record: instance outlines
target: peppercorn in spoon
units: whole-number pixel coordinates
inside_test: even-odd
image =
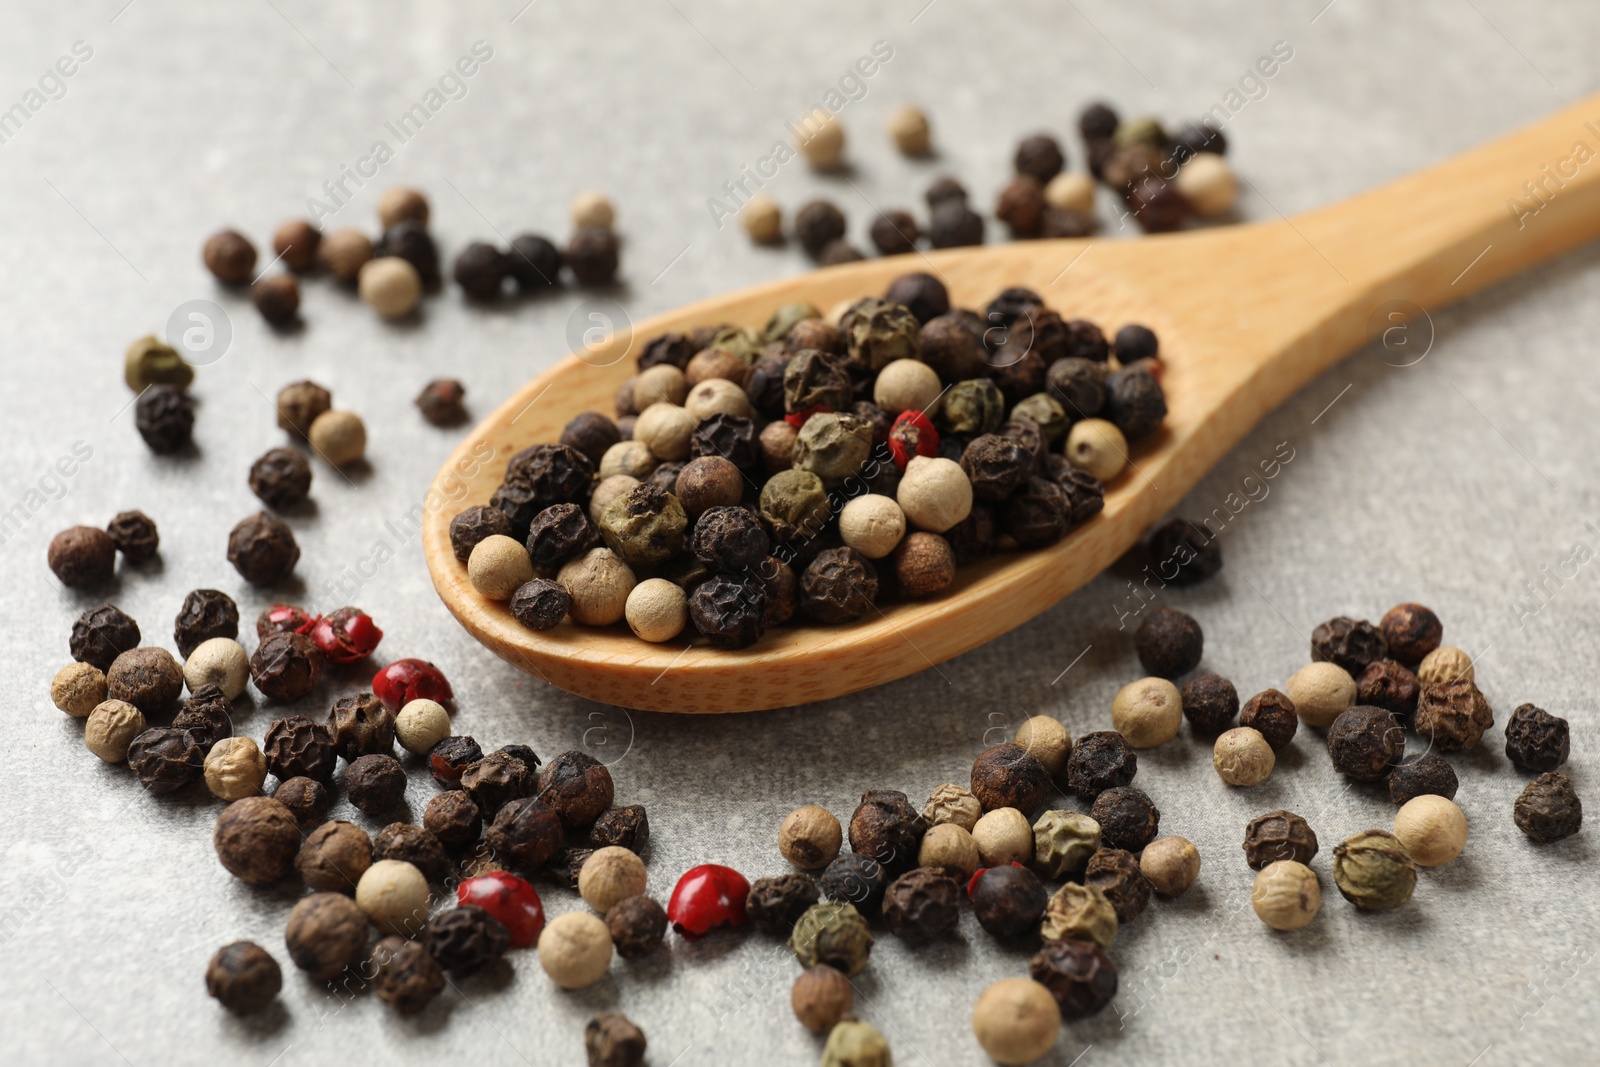
[[[504,603],[480,596],[452,549],[449,528],[455,509],[430,506],[424,528],[425,551],[434,583],[447,607],[477,639],[514,665],[580,696],[632,708],[697,713],[758,710],[826,699],[904,677],[969,650],[1041,613],[1116,561],[1270,410],[1353,350],[1379,339],[1400,363],[1420,360],[1432,335],[1426,314],[1574,247],[1600,232],[1600,167],[1583,167],[1600,143],[1600,95],[1446,162],[1333,206],[1274,221],[1124,241],[1086,239],[1035,241],[898,256],[836,267],[719,296],[654,318],[571,357],[527,384],[469,435],[438,474],[429,499],[479,505],[490,500],[510,456],[531,444],[556,441],[567,422],[582,411],[609,411],[618,386],[634,372],[637,339],[728,322],[759,328],[781,306],[804,301],[823,309],[884,291],[892,279],[912,271],[932,271],[946,284],[953,306],[980,306],[1006,287],[1028,286],[1067,318],[1087,318],[1113,332],[1124,323],[1142,323],[1157,333],[1168,414],[1161,430],[1133,447],[1129,468],[1107,485],[1103,511],[1048,548],[995,555],[958,569],[953,584],[934,599],[883,603],[858,620],[835,626],[798,624],[772,629],[754,646],[731,652],[695,638],[692,625],[673,641],[647,644],[621,624],[600,628],[565,623],[538,632],[517,622]]]

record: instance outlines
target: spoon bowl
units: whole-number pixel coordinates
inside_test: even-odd
[[[510,663],[565,690],[605,703],[655,711],[713,713],[792,706],[854,692],[932,667],[1027,621],[1083,585],[1118,559],[1269,411],[1345,355],[1375,339],[1410,362],[1432,339],[1427,314],[1600,233],[1600,167],[1580,169],[1548,200],[1524,195],[1523,182],[1542,177],[1541,165],[1570,156],[1578,139],[1600,147],[1599,95],[1471,152],[1353,199],[1297,217],[1125,241],[1101,239],[1037,241],[905,255],[825,269],[706,300],[650,319],[588,348],[532,380],[468,435],[435,479],[422,532],[430,573],[443,602],[473,636]],[[644,341],[660,333],[723,323],[760,327],[782,305],[805,300],[826,311],[845,301],[883,293],[892,279],[910,271],[929,271],[945,281],[953,306],[981,307],[1004,287],[1030,287],[1065,318],[1089,318],[1110,332],[1131,321],[1151,326],[1160,339],[1168,416],[1161,430],[1131,449],[1128,469],[1107,487],[1104,510],[1050,548],[1005,554],[959,568],[953,586],[931,600],[890,603],[854,624],[777,626],[750,649],[725,652],[692,634],[656,646],[637,639],[623,624],[601,629],[567,623],[541,633],[518,624],[505,605],[477,595],[450,546],[448,524],[458,509],[490,499],[512,454],[534,443],[555,441],[570,418],[583,411],[608,412]]]

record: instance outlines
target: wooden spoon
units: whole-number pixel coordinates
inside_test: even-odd
[[[865,261],[749,288],[655,317],[537,376],[480,425],[454,453],[435,480],[423,530],[432,579],[446,606],[474,636],[502,658],[558,687],[597,701],[655,711],[711,713],[791,706],[846,694],[915,673],[986,642],[1049,608],[1117,560],[1271,409],[1348,353],[1381,336],[1403,363],[1432,338],[1426,314],[1587,240],[1600,228],[1600,95],[1483,147],[1345,202],[1288,219],[1132,240],[1033,241]],[[460,507],[489,501],[510,455],[533,443],[555,441],[569,418],[584,410],[609,411],[616,387],[635,371],[637,348],[656,333],[728,322],[760,327],[779,305],[806,300],[822,309],[885,290],[891,278],[921,269],[944,278],[956,306],[981,307],[1003,287],[1027,285],[1067,317],[1091,318],[1111,332],[1128,321],[1148,324],[1160,338],[1169,413],[1163,432],[1133,450],[1133,466],[1107,489],[1104,511],[1050,549],[1009,554],[960,569],[955,585],[935,600],[884,605],[879,613],[845,626],[780,626],[745,652],[720,651],[691,635],[660,645],[646,644],[621,625],[601,630],[569,623],[540,634],[518,624],[504,605],[477,595],[451,549],[447,525]]]

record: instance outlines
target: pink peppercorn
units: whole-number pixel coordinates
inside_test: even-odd
[[[431,663],[419,659],[409,658],[390,663],[377,672],[372,683],[372,691],[390,711],[398,712],[406,704],[415,699],[430,699],[440,703],[453,699],[453,691],[441,671]]]
[[[328,615],[317,618],[311,625],[309,635],[314,643],[331,662],[344,664],[357,662],[371,653],[382,639],[383,633],[368,615],[355,607],[343,607]]]
[[[675,930],[686,940],[696,940],[720,925],[739,926],[747,923],[746,900],[750,891],[749,883],[742,874],[726,866],[706,864],[692,868],[680,877],[670,897],[667,912]]]
[[[511,947],[524,948],[536,945],[545,922],[544,908],[535,888],[527,881],[510,872],[499,871],[464,879],[457,887],[457,903],[462,906],[471,905],[482,908],[505,927],[509,934]]]

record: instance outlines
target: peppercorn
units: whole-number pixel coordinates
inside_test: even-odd
[[[579,869],[577,888],[585,903],[603,915],[618,901],[643,894],[646,885],[646,871],[642,860],[631,850],[618,846],[605,846],[592,851]]]
[[[424,228],[428,225],[430,216],[430,205],[425,195],[416,189],[402,186],[390,186],[380,195],[377,207],[380,224],[386,230],[405,221]]]
[[[205,266],[221,284],[232,287],[242,285],[249,280],[256,261],[256,250],[250,241],[236,230],[225,229],[210,236],[203,245],[202,256]]]
[[[276,402],[278,427],[304,438],[315,420],[331,408],[331,395],[327,389],[309,380],[302,380],[285,386],[279,391]]]
[[[1249,787],[1259,784],[1270,776],[1276,762],[1274,751],[1261,733],[1251,727],[1238,727],[1226,731],[1216,738],[1213,753],[1213,766],[1222,780],[1230,786]]]
[[[466,736],[451,736],[442,740],[429,750],[430,770],[436,782],[447,788],[457,786],[467,766],[483,758],[482,750],[473,738]]]
[[[966,447],[962,455],[961,466],[971,483],[974,497],[980,500],[1002,502],[1026,482],[1034,465],[1034,456],[1014,439],[991,434],[983,434],[973,439]]]
[[[571,595],[559,582],[541,578],[536,578],[523,584],[512,594],[508,607],[514,617],[520,622],[531,629],[542,631],[550,629],[559,624],[572,610],[573,602]]]
[[[639,959],[656,950],[664,938],[668,924],[666,912],[655,899],[643,895],[636,895],[616,901],[605,914],[605,921],[618,955],[627,960]]]
[[[1320,909],[1321,899],[1320,885],[1314,872],[1302,863],[1292,860],[1278,860],[1263,866],[1254,880],[1251,897],[1252,908],[1263,923],[1276,930],[1291,931],[1303,928],[1313,920]]]
[[[932,207],[928,235],[933,247],[937,249],[982,245],[984,237],[984,219],[970,208],[965,200],[952,198],[941,201]]]
[[[372,258],[374,248],[373,243],[364,233],[352,228],[343,228],[326,235],[317,244],[317,263],[330,274],[336,282],[346,285],[356,282],[361,268]]]
[[[430,831],[417,825],[397,822],[387,825],[373,838],[373,861],[389,860],[415,867],[428,881],[445,882],[452,874],[453,866],[439,839]]]
[[[1474,664],[1471,656],[1460,648],[1442,645],[1426,655],[1415,670],[1420,683],[1425,687],[1438,683],[1463,679],[1470,682],[1474,680]]]
[[[409,264],[415,271],[423,287],[433,291],[440,285],[441,278],[437,245],[427,230],[425,220],[403,218],[386,225],[374,248],[374,262],[387,258],[396,258]]]
[[[107,690],[104,674],[100,668],[84,662],[74,662],[58,672],[52,681],[51,698],[56,707],[74,718],[87,718],[99,704],[107,700]]]
[[[1068,882],[1051,895],[1045,907],[1038,934],[1047,942],[1070,940],[1085,940],[1108,949],[1116,935],[1119,925],[1118,912],[1104,892],[1098,886]]]
[[[916,221],[908,212],[901,210],[890,210],[878,214],[871,224],[869,236],[874,246],[880,254],[887,256],[906,254],[914,251],[919,232]]]
[[[366,434],[364,422],[356,413],[335,409],[323,413],[314,420],[308,431],[308,441],[313,451],[326,462],[335,467],[347,467],[362,460],[366,446]]]
[[[523,869],[533,871],[553,857],[562,844],[562,822],[556,811],[541,798],[549,795],[542,790],[538,797],[524,797],[506,801],[486,831],[486,839],[497,856]]]
[[[1367,830],[1342,842],[1334,848],[1333,875],[1336,886],[1344,897],[1361,910],[1390,910],[1406,903],[1414,891],[1417,875],[1416,866],[1405,847],[1395,835],[1382,830]]]
[[[233,639],[237,637],[239,618],[237,606],[231,597],[221,591],[210,589],[196,589],[187,594],[174,623],[174,639],[181,655],[186,659],[204,642],[217,637]],[[133,643],[138,643],[136,630]]]
[[[280,328],[289,327],[297,321],[300,303],[299,283],[293,274],[277,274],[260,278],[250,288],[251,301],[268,325]]]
[[[1062,940],[1048,942],[1029,962],[1029,972],[1032,979],[1047,988],[1055,999],[1064,1017],[1070,1019],[1085,1018],[1102,1010],[1115,995],[1117,988],[1117,969],[1103,948],[1091,941]]]
[[[1387,611],[1378,624],[1379,634],[1387,646],[1388,654],[1406,665],[1418,664],[1442,644],[1442,625],[1437,615],[1425,606],[1413,603],[1403,603]]]
[[[1193,843],[1178,835],[1158,839],[1147,845],[1140,857],[1140,869],[1157,893],[1170,898],[1180,897],[1191,888],[1198,876],[1201,866],[1200,855]]]
[[[50,543],[48,551],[48,562],[51,570],[64,585],[78,589],[91,588],[111,580],[115,567],[115,544],[105,531],[85,526],[75,526],[57,533]]]
[[[809,617],[818,622],[831,625],[858,619],[873,608],[879,589],[876,569],[870,561],[853,549],[845,547],[823,549],[806,568],[799,580],[801,607]]]
[[[1203,650],[1203,633],[1197,621],[1185,613],[1169,608],[1157,608],[1141,623],[1135,634],[1135,642],[1139,660],[1146,671],[1161,678],[1174,679],[1194,669],[1200,662]]]
[[[426,878],[415,865],[401,860],[377,858],[375,849],[375,861],[356,883],[355,902],[373,924],[386,933],[409,938],[419,936],[426,921],[430,897]]]
[[[1297,729],[1299,719],[1294,703],[1277,690],[1269,689],[1252,697],[1238,713],[1241,726],[1257,730],[1274,752],[1281,750],[1291,742]]]
[[[419,1013],[445,988],[446,979],[440,966],[431,953],[429,944],[421,940],[413,941],[397,936],[389,936],[380,940],[372,950],[373,972],[372,982],[375,995],[402,1015],[407,1016]]]
[[[1247,827],[1243,846],[1248,866],[1258,871],[1274,861],[1291,860],[1302,864],[1307,863],[1317,854],[1319,845],[1316,834],[1301,816],[1284,810],[1276,810],[1252,819]]]
[[[942,381],[951,382],[973,379],[982,374],[986,368],[983,349],[977,333],[957,314],[945,313],[928,320],[920,329],[918,345],[921,359],[934,370]]]
[[[541,965],[554,984],[563,989],[584,988],[600,980],[608,969],[613,945],[605,922],[586,912],[574,911],[558,916],[547,925],[539,939],[538,950]]]
[[[352,804],[364,812],[375,815],[391,810],[403,801],[406,787],[406,775],[398,760],[387,754],[369,754],[357,757],[348,766],[344,781],[346,791]]]
[[[864,914],[877,914],[890,876],[882,863],[868,854],[859,852],[841,854],[827,866],[817,881],[825,899],[852,904]]]
[[[589,1067],[642,1067],[647,1046],[646,1038],[638,1026],[621,1014],[610,1012],[601,1012],[592,1018],[585,1027],[584,1040]]]
[[[1445,753],[1469,750],[1477,745],[1494,720],[1491,708],[1474,683],[1466,678],[1457,679],[1424,685],[1418,702],[1413,724],[1420,735],[1431,738],[1435,747]]]
[[[1048,770],[1033,754],[1019,744],[1005,743],[988,748],[974,762],[971,778],[971,791],[986,810],[1010,807],[1029,815],[1040,807],[1053,788]]]
[[[797,919],[788,944],[803,968],[826,964],[852,978],[865,968],[873,943],[866,921],[856,907],[849,903],[823,902],[811,906]]]
[[[116,548],[130,564],[142,564],[155,556],[159,545],[159,535],[155,522],[141,511],[134,510],[118,513],[107,526],[107,533]]]
[[[1570,733],[1568,720],[1554,716],[1532,704],[1522,704],[1514,710],[1505,728],[1506,743],[1505,750],[1508,757],[1517,768],[1525,771],[1546,772],[1555,770],[1565,763],[1569,755]]]
[[[1161,579],[1179,587],[1191,586],[1215,575],[1223,567],[1220,541],[1205,528],[1178,517],[1156,529],[1149,538],[1148,549]]]
[[[531,767],[523,760],[504,752],[495,752],[471,763],[463,769],[460,779],[461,788],[468,794],[485,817],[492,818],[508,802],[533,795],[537,786],[536,765]]]
[[[750,919],[761,929],[776,936],[787,936],[800,916],[820,899],[820,889],[815,879],[808,874],[793,873],[778,876],[758,879],[752,886],[746,900],[746,911]]]
[[[228,543],[228,560],[245,580],[256,585],[272,585],[284,581],[292,571],[300,555],[299,548],[289,527],[279,519],[263,511],[238,523],[230,533]]]
[[[844,1019],[849,1018],[853,1005],[853,988],[847,977],[834,967],[821,964],[807,969],[796,979],[791,992],[791,1006],[797,1019],[811,1032],[819,1035],[828,1034]]]
[[[642,855],[649,842],[650,829],[646,809],[638,804],[611,809],[603,813],[589,830],[587,842],[594,847],[618,846]]]
[[[69,641],[70,653],[75,661],[89,664],[105,672],[121,654],[138,647],[141,635],[137,622],[113,605],[104,604],[97,607],[85,610],[73,624]]]
[[[1051,135],[1040,133],[1024,138],[1016,148],[1013,161],[1016,172],[1030,177],[1042,184],[1047,183],[1063,170],[1065,157],[1056,139]]]
[[[263,746],[271,772],[280,779],[305,777],[325,783],[331,782],[338,759],[333,735],[327,727],[303,716],[293,716],[276,720],[268,727]]]
[[[1090,145],[1089,154],[1090,167],[1105,184],[1124,197],[1128,196],[1139,182],[1161,173],[1166,163],[1165,153],[1160,146],[1143,141],[1125,143],[1119,139]]]
[[[1453,799],[1458,787],[1458,781],[1454,770],[1446,760],[1434,753],[1423,753],[1404,757],[1391,771],[1388,781],[1391,800],[1397,805],[1403,805],[1418,796],[1437,795]]]
[[[1101,827],[1094,819],[1077,812],[1058,810],[1045,812],[1033,825],[1033,867],[1045,876],[1055,880],[1080,876],[1089,857],[1102,846]]]
[[[143,788],[150,793],[160,795],[174,792],[200,777],[204,762],[204,755],[190,734],[185,730],[167,727],[155,727],[144,731],[133,739],[127,753],[127,761]]]
[[[948,313],[950,307],[948,290],[940,279],[928,272],[912,272],[897,277],[890,284],[883,298],[890,303],[907,308],[922,325]],[[915,231],[906,231],[913,234],[915,240]]]
[[[526,293],[540,291],[558,286],[563,262],[562,252],[548,238],[532,233],[519,235],[510,242],[510,254],[505,257],[505,268],[521,290]]]
[[[1009,226],[1012,238],[1027,238],[1039,236],[1047,206],[1045,201],[1043,185],[1034,178],[1024,175],[1012,180],[1003,187],[998,197],[994,215]]]
[[[352,823],[336,820],[323,823],[309,833],[296,854],[294,864],[304,883],[313,890],[353,894],[360,879],[373,862],[373,843],[367,833]]]
[[[1092,855],[1085,868],[1084,885],[1100,890],[1112,904],[1116,912],[1119,924],[1130,922],[1140,914],[1148,904],[1153,887],[1143,873],[1132,851],[1114,847],[1104,847]],[[1106,837],[1110,840],[1110,830],[1107,826]],[[1149,841],[1139,843],[1141,848]]]
[[[1336,770],[1358,781],[1376,781],[1385,777],[1405,752],[1404,730],[1394,715],[1380,708],[1357,705],[1343,712],[1333,724],[1328,735],[1329,754]]]
[[[207,993],[231,1013],[241,1016],[251,1015],[266,1009],[276,998],[282,987],[282,972],[276,960],[260,946],[248,941],[239,941],[223,946],[209,961],[205,975]]]
[[[525,539],[532,519],[547,507],[562,503],[583,503],[591,488],[595,473],[595,464],[582,452],[565,444],[543,444],[530,447],[515,454],[507,464],[505,478],[490,500],[491,505],[506,513],[513,526],[512,536]]]
[[[929,828],[924,834],[918,848],[917,866],[943,868],[964,878],[970,877],[981,865],[981,856],[976,842],[971,833],[956,823],[943,823]]]
[[[108,694],[111,699],[125,701],[147,714],[164,711],[179,699],[183,686],[182,668],[166,649],[141,646],[119,654],[106,671]]]
[[[975,824],[971,833],[979,853],[980,863],[988,867],[1030,862],[1033,856],[1034,838],[1028,817],[1014,807],[999,807],[986,812]]]
[[[250,672],[257,689],[270,699],[287,703],[295,701],[311,693],[320,681],[322,670],[322,656],[310,639],[298,633],[276,633],[263,639],[250,659]]]
[[[1085,735],[1077,740],[1067,761],[1066,778],[1068,787],[1082,799],[1092,801],[1106,790],[1127,785],[1134,779],[1137,769],[1137,756],[1131,745],[1120,733],[1113,731],[1097,731]]]
[[[559,816],[561,823],[569,829],[587,828],[606,810],[611,807],[614,796],[614,785],[609,769],[592,757],[575,749],[558,754],[540,771],[537,783],[537,796]]]
[[[1093,802],[1092,817],[1099,823],[1103,843],[1108,848],[1137,852],[1154,839],[1159,827],[1160,812],[1143,791],[1131,786],[1117,786],[1101,792]]]
[[[1137,180],[1127,193],[1128,208],[1146,233],[1165,233],[1180,229],[1192,208],[1177,184],[1154,175]]]
[[[1238,693],[1231,681],[1216,675],[1202,675],[1186,683],[1181,690],[1182,713],[1196,732],[1210,736],[1218,734],[1230,727],[1239,709]]]
[[[953,550],[947,540],[937,534],[917,531],[910,534],[901,541],[892,554],[891,559],[896,586],[903,596],[914,599],[931,596],[943,591],[954,582],[956,562]]]
[[[125,353],[124,378],[128,387],[137,393],[154,384],[168,384],[184,388],[193,382],[194,370],[175,349],[152,335],[131,342]]]
[[[966,435],[977,435],[994,432],[1005,421],[1006,409],[1005,398],[998,386],[986,377],[957,382],[946,392],[940,411],[941,420],[951,433]]]
[[[909,943],[918,945],[955,932],[959,920],[961,887],[954,877],[941,868],[917,867],[899,876],[886,889],[882,909],[884,920],[892,933]]]
[[[1034,930],[1046,908],[1047,893],[1039,879],[1032,871],[1020,866],[1005,865],[980,870],[972,880],[968,892],[977,922],[992,936],[1003,939],[1017,938]]]
[[[1167,742],[1176,736],[1182,721],[1182,696],[1175,685],[1163,678],[1154,677],[1132,682],[1117,692],[1112,705],[1113,728],[1135,748],[1151,748]]]
[[[1053,362],[1047,371],[1046,382],[1050,395],[1060,402],[1069,416],[1075,420],[1091,419],[1100,414],[1106,403],[1106,391],[1103,372],[1099,363],[1073,356]]]
[[[1458,856],[1466,844],[1468,827],[1464,813],[1449,799],[1435,795],[1426,795],[1409,800],[1396,814],[1393,833],[1405,847],[1407,852],[1418,865],[1430,867],[1446,864]]]
[[[530,523],[525,542],[526,550],[534,567],[549,570],[557,569],[568,560],[581,555],[598,546],[601,535],[590,522],[583,508],[579,504],[567,503],[553,505],[539,512]]]
[[[1383,659],[1374,661],[1361,670],[1357,679],[1357,699],[1361,704],[1379,707],[1399,717],[1408,717],[1413,714],[1421,690],[1415,675],[1395,660]]]
[[[1078,122],[1079,132],[1086,141],[1094,141],[1110,139],[1114,136],[1120,123],[1117,112],[1103,102],[1093,102],[1081,112]]]
[[[862,794],[861,800],[850,821],[849,838],[853,852],[874,857],[892,875],[915,867],[918,844],[927,826],[921,815],[912,807],[905,793],[894,790],[870,790]]]
[[[457,789],[444,791],[430,798],[424,813],[423,826],[444,844],[454,846],[469,845],[477,840],[482,823],[480,808],[466,791]]]
[[[219,814],[213,833],[214,848],[223,867],[236,877],[250,885],[264,885],[287,876],[293,869],[295,857],[301,844],[301,833],[290,810],[276,799],[255,796],[234,801]]]
[[[1331,663],[1319,662],[1309,664],[1292,676],[1286,685],[1287,695],[1299,718],[1314,727],[1328,727],[1356,700],[1357,687],[1353,678],[1343,668]]]
[[[140,435],[150,449],[158,454],[173,454],[186,448],[191,444],[196,402],[183,389],[172,385],[158,384],[151,386],[141,393],[135,404],[135,424]]]
[[[829,243],[844,236],[846,225],[844,214],[830,202],[822,200],[814,200],[803,205],[796,214],[794,222],[795,235],[806,252],[814,258],[818,258]]]
[[[1526,786],[1514,803],[1514,820],[1519,830],[1537,843],[1546,844],[1561,840],[1578,832],[1582,822],[1582,804],[1568,776],[1562,771],[1548,771],[1538,775]]]
[[[828,243],[817,258],[818,266],[830,266],[848,263],[860,262],[866,258],[864,253],[844,239],[838,239]]]
[[[1111,375],[1106,382],[1107,393],[1105,410],[1107,417],[1123,434],[1129,443],[1137,443],[1157,430],[1167,414],[1165,399],[1159,380],[1145,369],[1128,368]]]

